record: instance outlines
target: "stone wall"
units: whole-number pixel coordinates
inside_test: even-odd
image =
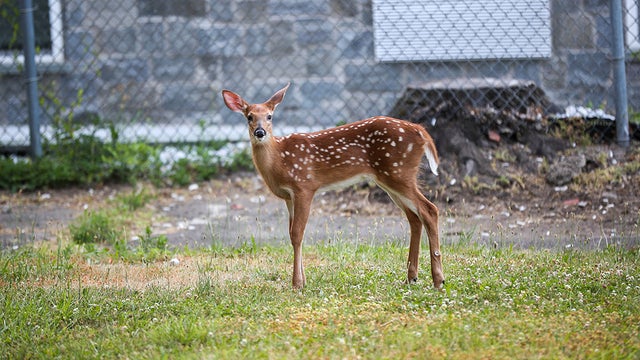
[[[68,106],[77,98],[78,90],[82,89],[83,99],[75,109],[75,115],[94,114],[112,120],[151,123],[192,123],[231,124],[242,120],[225,110],[220,95],[220,89],[228,88],[238,92],[249,100],[262,101],[291,80],[293,85],[279,109],[280,117],[290,125],[305,127],[323,127],[372,115],[388,113],[409,83],[448,79],[487,78],[533,80],[550,96],[551,100],[562,106],[570,104],[602,106],[613,112],[612,72],[610,50],[611,33],[607,0],[551,1],[553,56],[548,59],[445,62],[379,63],[375,61],[371,0],[242,0],[171,0],[162,2],[149,0],[64,0],[65,65],[56,67],[40,66],[41,86]],[[24,97],[15,89],[21,75],[4,73],[0,88],[0,103],[0,124],[25,124],[26,107],[15,107],[16,102],[24,104]],[[630,104],[640,104],[640,67],[637,62],[628,62]]]

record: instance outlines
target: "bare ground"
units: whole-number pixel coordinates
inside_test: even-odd
[[[440,208],[439,230],[443,246],[458,242],[478,243],[491,247],[513,246],[517,248],[602,248],[609,245],[640,246],[640,200],[637,177],[619,183],[594,186],[590,189],[577,186],[555,187],[541,181],[538,176],[524,174],[519,180],[501,187],[484,185],[467,179],[451,184],[451,178],[427,179],[424,191]],[[171,247],[200,247],[215,244],[234,246],[253,243],[288,244],[286,207],[282,201],[271,195],[255,174],[240,174],[186,188],[145,188],[154,197],[124,231],[134,244],[136,235],[143,234],[145,226],[151,226],[154,235],[167,235]],[[305,237],[306,243],[323,243],[341,241],[372,244],[391,241],[407,245],[409,229],[403,215],[382,192],[364,184],[341,191],[317,194]],[[128,194],[137,189],[129,186],[104,186],[96,189],[67,189],[33,193],[0,193],[0,239],[2,248],[17,247],[38,241],[54,241],[67,236],[69,225],[85,211],[103,207],[120,194]]]

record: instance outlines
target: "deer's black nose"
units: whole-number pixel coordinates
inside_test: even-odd
[[[259,127],[254,130],[254,136],[259,139],[262,139],[265,135],[266,137],[266,132],[263,127]]]

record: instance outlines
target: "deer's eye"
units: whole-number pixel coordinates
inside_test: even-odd
[[[249,114],[248,116],[247,114],[247,120],[250,122],[254,121],[253,120],[253,116]]]
[[[270,121],[272,120],[272,115],[267,115],[267,120]]]

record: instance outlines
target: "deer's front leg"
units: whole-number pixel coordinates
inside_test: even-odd
[[[313,194],[300,193],[296,193],[292,199],[286,201],[289,214],[289,233],[294,252],[294,258],[292,282],[293,287],[297,289],[303,288],[306,282],[304,271],[302,255],[302,244],[306,225],[308,220]]]

